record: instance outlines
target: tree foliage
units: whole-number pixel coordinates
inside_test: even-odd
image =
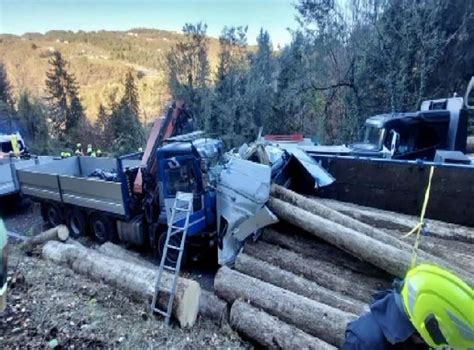
[[[1,103],[5,104],[3,105],[10,108],[13,107],[13,99],[11,90],[11,86],[7,76],[6,70],[3,64],[0,61],[0,103]]]
[[[187,24],[183,27],[184,39],[180,41],[171,49],[167,55],[168,84],[170,92],[175,99],[184,100],[189,110],[193,112],[195,120],[195,124],[202,128],[204,124],[205,115],[209,112],[209,107],[207,98],[209,94],[210,65],[208,56],[209,46],[209,40],[206,35],[207,25],[200,23],[195,24]]]
[[[84,110],[79,98],[79,89],[74,75],[67,71],[67,62],[59,51],[55,51],[49,61],[50,69],[46,74],[46,86],[47,98],[49,105],[49,115],[51,119],[52,133],[61,141],[63,141],[70,145],[80,137],[80,128],[85,122]]]
[[[134,77],[130,70],[126,75],[124,82],[124,94],[117,104],[114,100],[112,104],[110,117],[103,115],[101,120],[104,120],[104,131],[111,134],[112,139],[112,151],[117,154],[124,154],[137,151],[139,147],[143,147],[144,143],[144,131],[139,118],[139,103],[137,90]]]
[[[37,99],[31,96],[31,95],[26,89],[20,93],[17,109],[17,115],[20,121],[25,128],[30,140],[30,152],[40,154],[48,152],[48,139],[49,141],[48,125],[46,119],[46,106]]]

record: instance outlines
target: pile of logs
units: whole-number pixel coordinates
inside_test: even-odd
[[[196,281],[180,277],[173,308],[173,317],[183,327],[193,326],[198,314],[219,324],[228,323],[241,334],[264,347],[274,349],[336,349],[342,345],[347,324],[368,311],[371,298],[375,292],[389,288],[394,278],[403,278],[412,263],[412,254],[415,235],[404,237],[418,222],[418,218],[315,197],[306,197],[274,184],[268,206],[282,221],[276,227],[266,228],[258,242],[248,242],[236,259],[234,268],[222,267],[215,276],[214,292],[202,290]],[[24,243],[23,248],[27,251],[36,245],[46,243],[42,249],[43,257],[57,263],[65,265],[80,273],[120,288],[141,302],[151,299],[158,268],[142,257],[116,245],[107,243],[94,249],[87,248],[69,239],[64,227],[58,227]],[[437,264],[455,273],[470,285],[474,286],[474,229],[427,219],[428,236],[421,236],[416,261]],[[167,296],[163,294],[160,302],[163,307]],[[165,276],[165,282],[171,283],[171,276]]]
[[[414,236],[402,237],[418,223],[415,218],[318,198],[308,198],[279,186],[273,186],[268,206],[285,224],[265,230],[259,242],[247,244],[237,258],[234,270],[223,266],[216,275],[214,287],[217,295],[231,304],[230,324],[242,334],[265,347],[290,349],[297,348],[331,349],[342,345],[347,324],[368,310],[368,305],[374,292],[389,288],[395,276],[402,279],[411,265]],[[469,284],[474,286],[474,229],[429,220],[428,225],[432,236],[422,236],[417,256],[417,261],[437,264],[457,274]]]

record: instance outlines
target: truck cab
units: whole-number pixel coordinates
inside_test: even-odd
[[[420,111],[407,113],[398,113],[377,115],[366,119],[364,137],[362,142],[349,145],[352,150],[351,155],[413,160],[417,159],[428,160],[433,160],[437,150],[459,151],[463,153],[466,151],[468,116],[467,110],[464,106],[464,100],[460,97],[424,101],[421,106]]]
[[[187,234],[187,241],[188,253],[196,252],[203,252],[202,246],[212,247],[215,243],[216,209],[216,196],[214,186],[212,186],[213,178],[211,168],[219,163],[223,154],[223,143],[219,140],[207,138],[189,139],[186,134],[165,140],[166,144],[159,148],[156,153],[158,169],[156,174],[159,194],[159,204],[160,210],[157,225],[151,231],[150,241],[156,246],[158,255],[161,256],[166,235],[166,230],[177,191],[193,193],[193,211],[190,217],[190,222]],[[185,220],[183,216],[172,225],[183,226]],[[173,264],[173,256],[169,262]],[[173,236],[177,240],[181,238]],[[172,255],[169,251],[168,256]]]

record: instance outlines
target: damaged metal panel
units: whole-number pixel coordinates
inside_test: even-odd
[[[260,228],[279,221],[265,206],[270,194],[271,167],[234,157],[230,157],[229,161],[220,174],[217,184],[217,226],[219,238],[219,265],[232,265],[244,241]]]
[[[323,187],[328,186],[334,183],[335,179],[328,171],[321,166],[304,151],[300,148],[301,146],[289,144],[279,146],[286,151],[292,156],[292,160],[296,169],[294,169],[293,177],[298,176],[297,172],[299,167],[300,175],[308,181],[313,182],[312,187],[317,189]]]

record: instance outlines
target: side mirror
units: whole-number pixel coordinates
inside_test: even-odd
[[[466,92],[465,101],[466,108],[470,109],[474,109],[474,77],[472,77],[469,84]]]

